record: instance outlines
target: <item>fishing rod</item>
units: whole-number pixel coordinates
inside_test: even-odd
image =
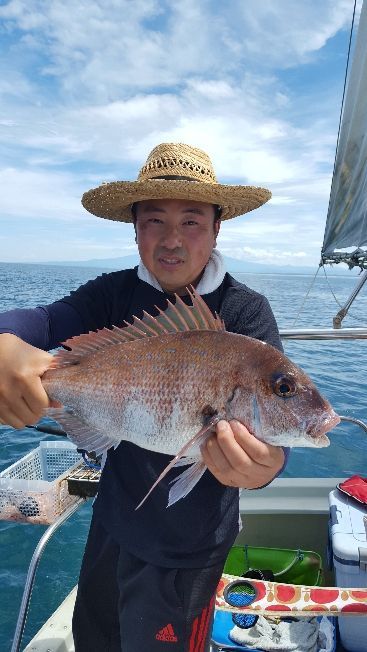
[[[63,436],[67,437],[68,436],[66,431],[59,427],[49,426],[50,425],[45,425],[39,424],[41,425],[34,424],[36,425],[26,425],[25,427],[29,429],[34,429],[38,431],[39,432],[52,435]]]
[[[62,428],[48,425],[37,424],[33,425],[26,425],[25,427],[29,429],[33,429],[41,433],[59,436],[68,437],[68,433],[64,430]],[[84,449],[77,448],[77,451],[81,454],[86,465],[91,468],[95,470],[100,470],[101,466],[100,457],[95,455],[93,452],[89,452]]]
[[[48,425],[26,425],[26,428],[33,429],[37,430],[39,432],[52,435],[61,436],[67,437],[68,435],[66,431],[61,428]],[[362,428],[367,433],[367,424],[360,419],[355,418],[350,416],[340,415],[340,420],[346,422],[350,422],[355,424]]]

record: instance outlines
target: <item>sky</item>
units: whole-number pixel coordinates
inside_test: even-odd
[[[218,245],[223,254],[248,261],[316,268],[319,262],[329,198],[354,0],[103,0],[0,0],[0,262],[29,262],[100,259],[129,255],[137,252],[132,226],[101,219],[89,214],[79,202],[84,191],[110,180],[134,180],[152,148],[160,142],[184,142],[201,148],[210,154],[219,182],[269,187],[273,199],[260,209],[222,224]],[[357,0],[357,22],[362,4]]]

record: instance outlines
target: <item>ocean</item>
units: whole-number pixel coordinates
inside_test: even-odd
[[[367,365],[367,341],[293,341],[284,343],[287,355],[308,373],[339,414],[354,416],[367,422],[367,406],[365,398],[365,376]],[[291,328],[303,304],[302,310],[296,323],[296,327],[332,327],[332,319],[339,309],[338,300],[342,305],[351,292],[357,280],[351,276],[333,276],[330,270],[326,279],[321,269],[311,288],[312,277],[304,275],[262,274],[235,274],[237,279],[267,296],[275,314],[280,328]],[[23,642],[23,647],[76,583],[91,514],[91,505],[89,501],[58,531],[47,546],[38,570]],[[0,263],[0,312],[17,308],[25,308],[49,303],[66,294],[88,280],[102,273],[102,269],[90,268]],[[5,651],[10,649],[29,563],[36,546],[46,527],[0,521],[0,651]],[[331,447],[319,450],[293,449],[285,476],[325,477],[349,476],[355,473],[366,475],[367,457],[367,435],[353,424],[344,424],[333,430]],[[0,425],[0,472],[37,446],[40,440],[56,440],[57,438],[30,430],[17,431]],[[367,291],[362,291],[342,325],[346,326],[367,326]]]

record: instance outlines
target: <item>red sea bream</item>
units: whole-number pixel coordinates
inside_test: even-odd
[[[43,375],[43,383],[49,397],[62,403],[63,408],[49,410],[49,414],[65,428],[71,440],[83,449],[101,454],[125,440],[150,450],[175,456],[168,467],[189,465],[173,483],[169,498],[169,505],[187,494],[206,470],[199,448],[212,433],[214,424],[220,419],[236,419],[242,422],[254,436],[273,445],[323,447],[330,443],[325,433],[339,423],[339,418],[305,373],[274,347],[252,338],[227,332],[221,319],[213,316],[199,295],[191,291],[192,306],[187,306],[179,297],[155,318],[145,313],[142,320],[135,318],[133,323],[122,328],[105,329],[72,338],[64,344],[72,350],[60,350],[55,356],[53,366]]]

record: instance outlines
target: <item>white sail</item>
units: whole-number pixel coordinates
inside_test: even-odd
[[[353,61],[350,74],[343,113],[338,147],[322,250],[322,262],[346,261],[350,266],[367,267],[367,0],[365,0],[362,8]]]

